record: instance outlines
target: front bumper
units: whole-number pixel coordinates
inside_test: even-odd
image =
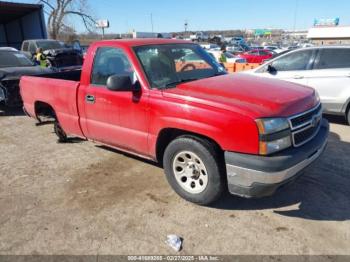
[[[249,198],[262,197],[271,195],[282,185],[294,179],[303,172],[302,171],[319,157],[325,149],[329,132],[329,125],[327,121],[323,119],[318,134],[310,141],[301,147],[288,149],[276,154],[272,156],[263,156],[251,155],[229,152],[225,152],[225,158],[229,193]]]

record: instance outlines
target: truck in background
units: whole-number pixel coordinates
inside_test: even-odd
[[[23,41],[27,39],[47,39],[47,33],[43,11],[43,5],[35,4],[13,3],[0,1],[0,47],[13,47],[19,50]]]
[[[207,41],[209,40],[209,35],[207,33],[203,32],[197,32],[197,33],[190,35],[190,40],[194,42],[198,42]]]

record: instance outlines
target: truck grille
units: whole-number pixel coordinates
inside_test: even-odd
[[[319,130],[321,125],[322,115],[322,107],[320,103],[319,105],[314,108],[310,110],[289,118],[290,123],[292,131],[292,140],[294,147],[298,147],[306,143],[316,136]]]

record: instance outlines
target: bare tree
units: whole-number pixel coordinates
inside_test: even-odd
[[[44,4],[46,8],[46,12],[48,15],[48,30],[50,38],[57,39],[62,31],[66,28],[71,28],[71,26],[66,25],[67,19],[70,17],[75,16],[80,18],[84,24],[85,27],[89,32],[94,31],[95,25],[96,23],[94,18],[88,13],[87,0],[40,0],[40,2]]]

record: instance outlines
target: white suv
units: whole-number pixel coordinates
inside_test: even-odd
[[[323,46],[321,47],[314,47],[299,49],[295,50],[271,60],[263,65],[252,70],[244,72],[250,74],[263,77],[275,78],[302,84],[312,87],[319,93],[325,113],[345,116],[350,125],[350,46]]]

